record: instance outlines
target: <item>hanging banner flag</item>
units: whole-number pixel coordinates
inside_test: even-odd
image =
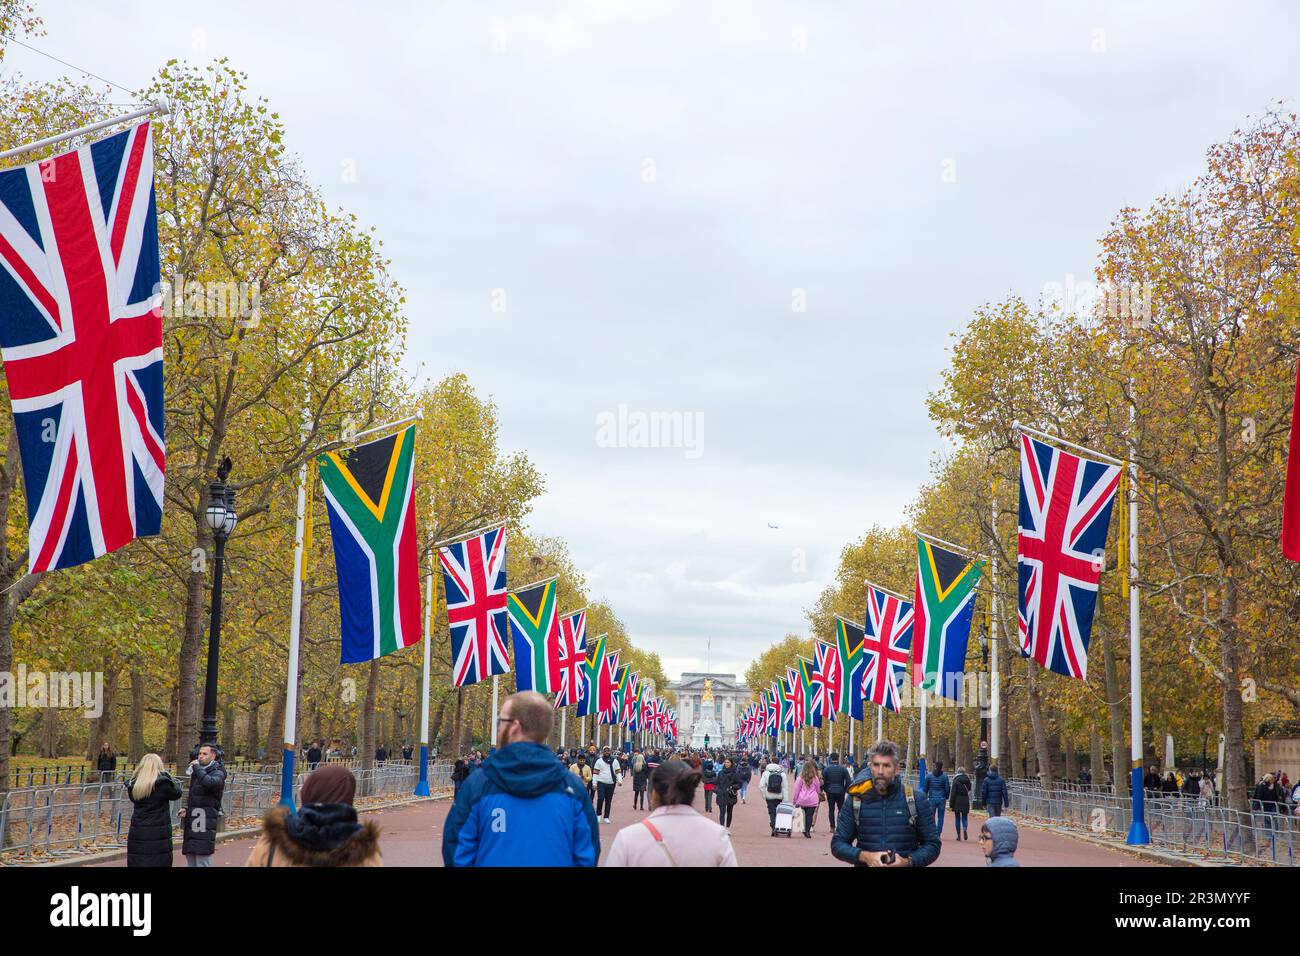
[[[617,724],[620,687],[620,681],[626,669],[619,666],[620,651],[606,651],[604,666],[599,674],[600,682],[597,699],[602,705],[597,713],[598,722],[603,725]]]
[[[502,526],[439,549],[439,560],[443,570],[453,663],[452,671],[453,685],[459,687],[481,682],[510,670],[507,645],[508,629],[506,563],[506,528]]]
[[[787,667],[781,686],[784,708],[782,716],[784,729],[791,731],[797,730],[803,727],[806,716],[802,679],[794,668]]]
[[[815,671],[815,662],[801,657],[797,658],[795,671],[798,677],[804,704],[805,726],[809,727],[820,728],[823,722],[823,716]]]
[[[784,696],[779,681],[773,681],[768,690],[768,736],[775,737],[785,728],[786,721]]]
[[[953,699],[959,697],[970,632],[976,585],[982,573],[981,564],[967,557],[918,537],[918,571],[915,589],[913,651],[913,685]]]
[[[1298,369],[1296,386],[1293,401],[1293,408],[1285,476],[1281,540],[1284,557],[1292,561],[1300,561],[1300,369]]]
[[[586,644],[585,639],[585,610],[581,610],[560,619],[555,668],[560,682],[553,688],[556,695],[555,707],[576,705],[585,693]]]
[[[584,692],[578,703],[578,716],[598,715],[611,707],[610,695],[612,690],[612,670],[607,668],[607,635],[601,635],[590,649],[584,668]]]
[[[557,691],[560,679],[559,670],[560,635],[557,608],[558,580],[554,578],[508,593],[507,609],[514,650],[514,664],[517,691],[531,690],[541,693],[551,693]]]
[[[415,428],[414,424],[377,440],[317,457],[331,532],[339,593],[342,664],[373,660],[416,643],[421,636],[418,554],[416,529],[414,465]]]
[[[818,707],[828,720],[834,720],[836,714],[842,712],[844,694],[843,671],[838,646],[817,640],[814,644],[815,659],[812,674],[818,699]]]
[[[622,721],[625,703],[624,698],[627,690],[630,671],[630,665],[623,665],[616,668],[614,676],[611,697],[611,707],[601,721],[606,724],[617,725]]]
[[[841,704],[838,711],[854,720],[863,720],[863,689],[865,662],[863,642],[864,638],[863,629],[855,623],[837,616],[835,620],[836,632],[836,645],[841,663],[842,682]]]
[[[868,585],[866,627],[863,632],[863,648],[864,664],[862,682],[862,696],[864,701],[897,712],[901,709],[900,689],[904,680],[909,651],[912,645],[914,621],[913,605],[879,588]]]
[[[82,564],[139,538],[160,534],[165,466],[162,326],[159,255],[154,187],[154,158],[150,124],[143,123],[108,138],[40,162],[0,172],[0,345],[26,494],[29,572],[36,573]]]
[[[1088,647],[1113,502],[1120,481],[1121,467],[1082,458],[1022,434],[1018,542],[1018,611],[1021,654],[1035,659],[1040,665],[1062,675],[1086,680]]]

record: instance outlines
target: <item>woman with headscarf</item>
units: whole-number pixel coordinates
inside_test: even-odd
[[[246,867],[377,867],[383,865],[379,845],[379,826],[373,821],[359,822],[353,803],[357,783],[351,771],[338,765],[326,765],[310,773],[302,785],[300,796],[302,804],[297,814],[290,815],[286,807],[275,807],[264,817],[262,833],[245,863]]]

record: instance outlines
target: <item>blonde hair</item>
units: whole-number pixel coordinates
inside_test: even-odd
[[[153,752],[143,756],[140,761],[131,790],[132,797],[136,800],[143,799],[151,794],[158,778],[163,770],[163,763],[161,757]]]
[[[811,784],[812,780],[819,776],[818,770],[811,759],[805,762],[801,772],[801,776],[805,784]]]

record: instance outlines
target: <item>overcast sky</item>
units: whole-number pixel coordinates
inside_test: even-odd
[[[566,538],[595,595],[610,600],[639,646],[660,652],[670,676],[704,667],[710,638],[712,670],[737,673],[785,632],[806,630],[804,611],[832,579],[841,548],[875,522],[894,524],[943,447],[923,408],[946,362],[946,344],[979,304],[1016,292],[1034,301],[1048,284],[1090,280],[1100,237],[1116,211],[1187,184],[1202,168],[1205,148],[1280,98],[1295,103],[1299,22],[1295,3],[690,3],[130,3],[59,2],[39,4],[49,33],[36,46],[126,86],[141,87],[165,60],[228,57],[285,118],[289,143],[328,198],[378,229],[409,299],[411,373],[437,377],[460,370],[499,404],[505,450],[525,450],[548,478],[531,527]],[[679,448],[637,447],[636,415],[678,412],[691,424]],[[6,66],[37,78],[67,71],[13,47]]]

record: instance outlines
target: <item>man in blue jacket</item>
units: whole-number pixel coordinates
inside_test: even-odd
[[[991,765],[980,789],[980,800],[985,806],[990,817],[1000,816],[1004,805],[1009,801],[1009,791],[1005,780],[1000,777],[996,766]]]
[[[498,720],[498,749],[484,763],[481,769],[462,784],[445,824],[442,856],[447,867],[482,866],[595,866],[599,856],[599,834],[592,804],[580,780],[560,763],[545,744],[552,725],[554,711],[549,701],[538,692],[524,691],[506,698]]]
[[[927,773],[924,785],[925,794],[935,816],[935,829],[941,835],[943,829],[945,804],[951,793],[951,785],[948,775],[944,772],[942,763],[935,763],[933,772]]]
[[[860,866],[884,867],[928,866],[939,857],[941,842],[925,795],[906,786],[899,776],[899,752],[897,744],[882,739],[868,752],[867,765],[854,779],[849,789],[846,803],[838,818],[831,845],[832,854],[838,859]]]

